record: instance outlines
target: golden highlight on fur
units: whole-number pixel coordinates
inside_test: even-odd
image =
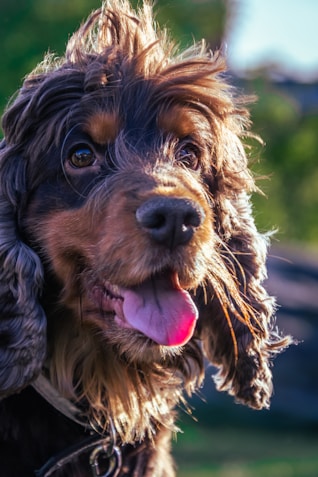
[[[280,336],[275,327],[275,301],[264,289],[268,238],[256,231],[249,196],[257,190],[244,147],[244,137],[251,135],[247,102],[225,80],[226,63],[220,52],[211,53],[203,43],[180,53],[165,31],[154,25],[151,5],[147,2],[135,13],[126,0],[105,2],[100,10],[93,13],[68,42],[64,58],[48,57],[26,78],[22,88],[3,116],[4,139],[0,152],[0,396],[4,398],[0,414],[12,420],[17,445],[12,452],[17,456],[23,440],[30,440],[23,424],[8,409],[19,409],[32,392],[28,386],[43,372],[62,396],[77,404],[88,424],[107,431],[112,420],[125,460],[119,476],[174,477],[175,471],[170,455],[170,434],[178,429],[175,424],[176,408],[202,384],[205,358],[219,370],[214,378],[217,388],[233,395],[237,401],[258,409],[268,407],[272,391],[271,359],[292,342],[290,337]],[[61,434],[69,446],[73,438],[68,423],[53,422],[49,433],[57,438],[35,458],[30,450],[28,463],[21,454],[14,464],[1,454],[1,442],[7,442],[7,434],[0,431],[0,460],[4,462],[4,477],[11,477],[11,467],[16,464],[16,475],[32,475],[56,450]],[[71,471],[62,469],[58,476],[86,476],[87,462],[78,461]],[[49,423],[44,403],[39,408],[30,418]],[[41,424],[36,438],[41,442]]]

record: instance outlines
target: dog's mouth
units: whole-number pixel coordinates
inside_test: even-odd
[[[148,280],[131,288],[118,287],[108,282],[95,285],[92,290],[92,298],[104,313],[112,313],[117,324],[122,327],[136,330],[160,345],[171,346],[181,346],[188,342],[193,334],[198,316],[198,311],[189,293],[181,288],[177,273],[169,271],[151,276]]]

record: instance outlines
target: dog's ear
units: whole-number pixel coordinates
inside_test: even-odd
[[[21,389],[36,377],[42,367],[46,350],[46,319],[38,300],[43,278],[42,266],[39,258],[30,247],[21,240],[18,222],[20,207],[25,188],[25,161],[14,151],[14,147],[10,147],[3,141],[0,147],[0,397],[13,393]]]
[[[201,291],[203,296],[201,302],[205,302],[200,314],[201,337],[206,356],[219,370],[215,378],[217,389],[226,391],[235,396],[238,401],[258,409],[269,406],[269,401],[272,391],[271,358],[291,342],[290,337],[281,338],[274,327],[275,300],[268,295],[263,285],[266,274],[267,237],[259,234],[254,223],[249,194],[256,187],[247,166],[247,159],[239,137],[235,134],[225,130],[218,142],[223,150],[218,153],[224,155],[216,161],[216,166],[210,178],[210,192],[214,209],[216,242],[213,246],[209,283]]]

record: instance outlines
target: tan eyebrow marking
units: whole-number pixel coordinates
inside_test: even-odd
[[[99,111],[90,116],[85,125],[84,130],[89,134],[93,141],[99,144],[104,145],[115,140],[119,132],[120,127],[120,123],[118,115],[114,112],[107,112]]]
[[[204,117],[200,115],[196,112],[185,108],[180,106],[172,106],[159,114],[157,121],[158,127],[162,130],[166,132],[170,132],[181,138],[195,134],[198,128],[198,120],[201,121],[201,126],[203,121],[206,121]]]

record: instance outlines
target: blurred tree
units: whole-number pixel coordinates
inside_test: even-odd
[[[265,146],[261,152],[262,160],[260,164],[255,164],[254,169],[262,175],[267,174],[268,180],[260,182],[260,187],[269,199],[255,195],[254,200],[258,225],[264,230],[277,227],[278,231],[276,235],[279,240],[285,241],[318,243],[318,167],[318,113],[306,114],[302,111],[302,105],[297,102],[296,98],[281,92],[279,86],[262,76],[250,81],[249,88],[258,94],[258,100],[252,108],[252,115],[254,123],[254,130],[259,133],[265,142]],[[305,83],[302,88],[306,88]]]
[[[100,5],[99,0],[77,0],[73,2],[60,0],[16,0],[1,0],[0,7],[0,42],[2,46],[2,73],[0,77],[0,106],[2,110],[10,97],[21,84],[23,78],[43,57],[46,52],[50,50],[62,54],[70,34],[79,24],[82,19],[94,8]]]
[[[226,18],[226,0],[158,0],[155,3],[156,18],[160,24],[165,26],[173,32],[173,37],[179,41],[182,48],[191,45],[195,41],[200,41],[203,37],[212,50],[221,48]],[[139,2],[133,1],[135,5]]]

